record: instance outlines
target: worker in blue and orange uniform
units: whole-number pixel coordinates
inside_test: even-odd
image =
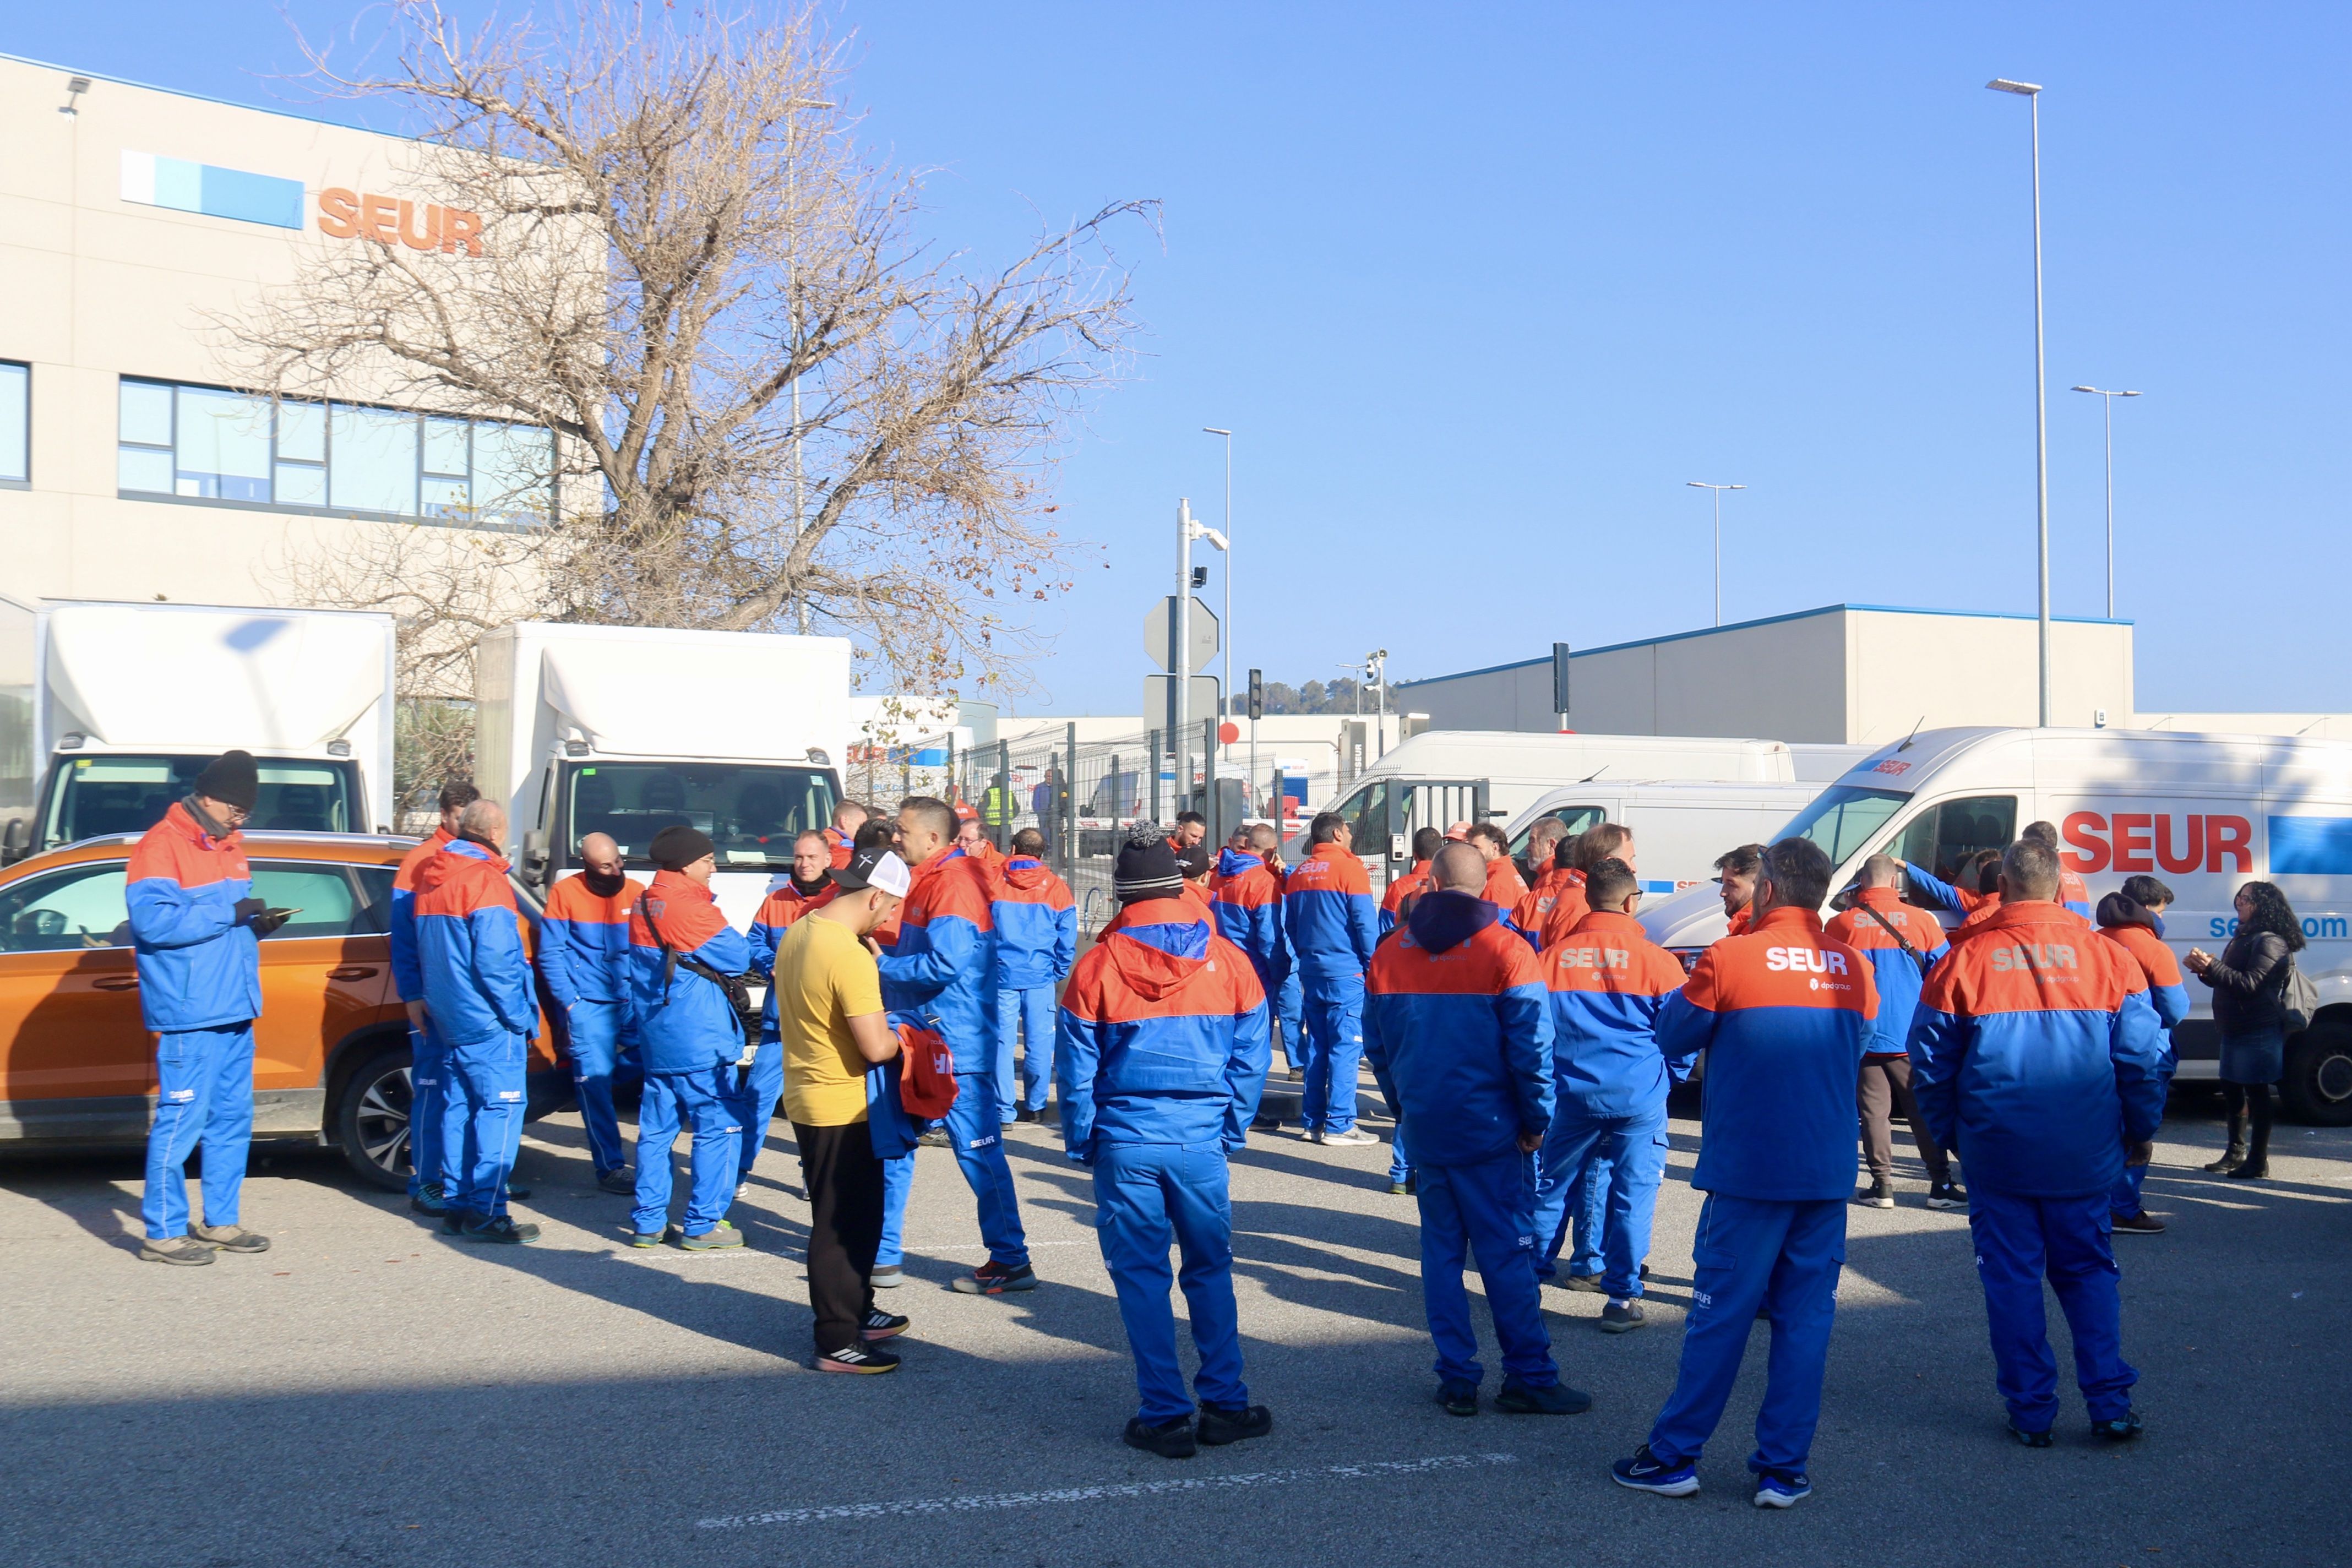
[[[1412,842],[1412,865],[1409,870],[1392,879],[1382,893],[1378,933],[1384,938],[1398,925],[1404,902],[1428,887],[1430,861],[1447,840],[1434,826],[1424,826],[1415,830]]]
[[[1571,839],[1563,822],[1554,816],[1547,816],[1535,823],[1529,831],[1528,864],[1534,868],[1533,875],[1528,879],[1528,891],[1509,912],[1512,923],[1531,944],[1538,942],[1561,889],[1570,884],[1571,868],[1569,858],[1559,852],[1563,844]]]
[[[2178,960],[2164,942],[2163,910],[2173,901],[2172,889],[2151,875],[2127,877],[2121,890],[2101,899],[2095,918],[2102,935],[2124,947],[2139,967],[2164,1036],[2162,1071],[2168,1089],[2178,1065],[2170,1034],[2187,1016],[2190,1002]],[[2128,1162],[2110,1194],[2111,1229],[2116,1235],[2161,1235],[2166,1229],[2164,1222],[2146,1211],[2142,1194],[2147,1162]]]
[[[724,1217],[734,1193],[743,1126],[737,1113],[747,1058],[742,1026],[727,983],[751,972],[750,942],[727,923],[709,889],[716,869],[715,844],[705,833],[681,823],[656,832],[647,850],[658,871],[631,910],[630,1006],[646,1079],[639,1116],[631,1246],[656,1247],[667,1236],[673,1184],[672,1147],[682,1129],[691,1133],[689,1196],[679,1227],[681,1247],[696,1251],[740,1247],[744,1238]]]
[[[1045,836],[1032,826],[1013,835],[1012,850],[995,875],[992,903],[997,969],[994,1016],[1001,1121],[1039,1122],[1053,1084],[1055,988],[1076,960],[1076,912],[1071,889],[1043,860]],[[1024,1047],[1016,1088],[1014,1056],[1016,1041]]]
[[[801,917],[832,900],[836,889],[832,878],[832,841],[821,831],[803,831],[795,837],[790,869],[772,882],[745,934],[751,959],[750,973],[764,981],[772,977],[776,950],[785,931]],[[774,991],[770,987],[763,1001],[760,1036],[750,1069],[742,1075],[734,1110],[742,1129],[736,1173],[735,1196],[743,1196],[783,1088],[783,1057]]]
[[[1508,836],[1501,826],[1492,822],[1479,822],[1472,826],[1467,841],[1484,858],[1486,880],[1481,894],[1507,918],[1529,890],[1509,852]]]
[[[1351,847],[1351,829],[1344,817],[1328,811],[1318,814],[1309,826],[1309,854],[1288,873],[1282,915],[1302,983],[1306,1050],[1301,1120],[1313,1142],[1346,1146],[1374,1144],[1378,1140],[1357,1128],[1357,1077],[1361,1053],[1364,975],[1378,943],[1377,911],[1363,867]]]
[[[1591,910],[1584,887],[1591,868],[1612,858],[1635,871],[1637,849],[1630,828],[1605,821],[1563,841],[1555,850],[1556,862],[1564,851],[1570,870],[1555,883],[1554,900],[1539,933],[1530,930],[1526,933],[1539,952],[1556,945],[1570,936]],[[1603,1142],[1596,1142],[1587,1152],[1571,1191],[1570,1226],[1565,1240],[1570,1258],[1562,1284],[1570,1290],[1596,1293],[1603,1291],[1608,1199],[1613,1175]],[[1564,1243],[1557,1232],[1545,1244],[1537,1259],[1539,1279],[1558,1279],[1557,1255]]]
[[[831,868],[839,868],[848,864],[859,829],[865,826],[873,815],[867,806],[854,801],[845,801],[836,805],[831,825],[822,831],[828,847]]]
[[[1666,1157],[1666,1100],[1675,1075],[1658,1048],[1654,1027],[1666,1001],[1685,981],[1680,962],[1647,939],[1633,916],[1642,894],[1633,870],[1612,858],[1589,869],[1583,886],[1591,910],[1570,933],[1540,955],[1539,966],[1547,989],[1557,1108],[1538,1163],[1534,1208],[1536,1244],[1555,1256],[1563,1238],[1580,1173],[1596,1159],[1601,1179],[1601,1331],[1619,1333],[1643,1326],[1642,1271],[1650,1245],[1655,1200]]]
[[[1141,1407],[1124,1430],[1128,1445],[1172,1458],[1272,1431],[1271,1413],[1248,1402],[1233,1285],[1228,1153],[1244,1146],[1268,1068],[1268,1007],[1252,963],[1180,896],[1176,857],[1153,824],[1120,849],[1112,884],[1128,917],[1072,969],[1058,1016],[1057,1072],[1069,1157],[1093,1168],[1097,1236],[1136,1364]],[[1200,1366],[1188,1394],[1179,1359],[1170,1288],[1181,1281]],[[1171,1280],[1171,1239],[1181,1251],[1181,1272]]]
[[[2020,834],[2020,838],[2042,844],[2058,859],[2060,878],[2056,900],[2066,910],[2086,923],[2091,922],[2094,910],[2086,885],[2079,874],[2066,864],[2056,825],[2047,821],[2036,821],[2027,826]]]
[[[1297,994],[1289,946],[1282,923],[1283,880],[1279,868],[1279,832],[1271,823],[1258,823],[1237,830],[1232,844],[1220,856],[1212,886],[1212,903],[1219,933],[1244,952],[1268,1000],[1270,1018],[1278,1014],[1286,986]],[[1262,1100],[1252,1127],[1267,1131],[1279,1130],[1279,1117],[1267,1112]],[[1296,1030],[1296,1012],[1287,1026]]]
[[[462,1184],[467,1157],[463,1147],[464,1112],[449,1094],[446,1047],[426,1007],[413,912],[415,876],[423,865],[456,837],[462,809],[481,796],[471,783],[450,781],[438,793],[439,821],[433,834],[404,855],[395,873],[389,913],[390,956],[395,991],[408,1016],[411,1053],[410,1205],[415,1212],[438,1216],[446,1211],[446,1194]]]
[[[903,1255],[904,1221],[915,1169],[914,1147],[927,1134],[921,1123],[898,1114],[876,1112],[871,1116],[884,1168],[884,1223],[870,1281],[876,1289],[895,1289],[904,1283]],[[853,849],[897,852],[898,838],[896,818],[869,816],[852,831]],[[869,934],[884,958],[896,952],[900,934],[901,900],[895,900],[887,916]],[[879,1074],[869,1078],[870,1100],[881,1098],[885,1086]],[[908,1130],[904,1141],[895,1135],[903,1121]]]
[[[2161,1117],[2165,1087],[2163,1035],[2138,963],[2120,943],[2086,931],[2057,903],[2058,856],[2040,841],[2021,839],[2003,853],[2000,910],[1979,936],[1958,942],[1927,979],[1911,1036],[1915,1093],[1933,1133],[1959,1154],[1971,1178],[1970,1225],[2001,1395],[2012,1435],[2027,1447],[2049,1447],[2058,1404],[2055,1361],[2048,1340],[2043,1294],[2045,1278],[2067,1318],[2079,1385],[2096,1436],[2117,1442],[2136,1437],[2142,1425],[2129,1400],[2137,1373],[2121,1355],[2118,1277],[2109,1226],[2111,1195],[2127,1163],[2145,1163]]]
[[[1003,1142],[995,1060],[993,931],[989,874],[952,844],[959,824],[953,808],[935,798],[918,796],[902,802],[898,823],[898,853],[914,870],[912,887],[900,910],[898,943],[879,963],[885,1005],[891,1013],[936,1030],[951,1050],[958,1092],[946,1120],[946,1131],[962,1173],[976,1197],[980,1231],[991,1256],[979,1268],[950,1281],[959,1292],[991,1295],[1032,1289],[1036,1284]]]
[[[1854,1202],[1881,1208],[1894,1208],[1892,1118],[1899,1114],[1909,1126],[1930,1183],[1927,1205],[1940,1210],[1965,1207],[1968,1196],[1954,1182],[1948,1160],[1919,1116],[1912,1090],[1906,1042],[1925,974],[1949,950],[1946,933],[1934,914],[1902,901],[1903,861],[1881,853],[1866,859],[1850,905],[1826,923],[1826,934],[1863,952],[1871,963],[1881,1006],[1859,1072],[1857,1100],[1868,1185],[1856,1193]]]
[[[597,832],[582,839],[579,848],[583,872],[558,881],[547,896],[537,949],[539,969],[550,996],[562,1011],[577,1100],[599,1186],[609,1193],[633,1194],[635,1183],[627,1169],[614,1102],[614,1073],[626,1038],[629,957],[628,917],[643,886],[625,876],[619,847],[610,836]]]
[[[1811,1493],[1806,1464],[1818,1420],[1854,1167],[1853,1085],[1878,1004],[1870,963],[1859,952],[1825,935],[1817,910],[1828,894],[1832,865],[1811,841],[1790,837],[1769,847],[1759,867],[1756,921],[1748,934],[1715,942],[1659,1015],[1656,1037],[1670,1062],[1685,1064],[1708,1050],[1701,1146],[1692,1185],[1706,1193],[1694,1243],[1694,1279],[1676,1385],[1641,1450],[1612,1467],[1619,1485],[1679,1497],[1698,1490],[1696,1464],[1730,1395],[1760,1306],[1772,1320],[1769,1378],[1756,1422],[1757,1447],[1748,1460],[1757,1507],[1789,1507]]]
[[[1430,889],[1415,898],[1402,929],[1378,950],[1367,978],[1365,1050],[1382,1089],[1399,1107],[1417,1160],[1423,1293],[1436,1354],[1438,1401],[1450,1415],[1475,1415],[1483,1375],[1463,1279],[1467,1252],[1475,1253],[1505,1368],[1496,1407],[1519,1414],[1577,1414],[1590,1408],[1590,1395],[1562,1384],[1544,1325],[1533,1266],[1530,1157],[1542,1143],[1555,1110],[1549,1034],[1541,970],[1528,945],[1503,923],[1500,907],[1483,897],[1488,869],[1476,847],[1449,843],[1433,858]]]
[[[1765,845],[1751,842],[1725,852],[1712,863],[1717,873],[1718,892],[1727,919],[1727,935],[1744,935],[1752,922],[1754,890]]]
[[[499,851],[509,825],[504,808],[494,800],[478,799],[461,810],[457,837],[422,865],[416,874],[414,912],[425,1004],[446,1043],[451,1098],[466,1117],[464,1184],[447,1194],[444,1229],[478,1242],[514,1244],[536,1241],[540,1228],[509,1215],[509,1184],[527,1111],[528,1051],[538,1026],[539,1009],[520,913],[509,880],[509,866]]]
[[[1632,830],[1621,824],[1604,821],[1567,841],[1570,872],[1560,883],[1540,936],[1539,947],[1549,948],[1572,931],[1591,910],[1583,892],[1583,881],[1591,868],[1604,859],[1616,858],[1638,873],[1637,849]]]
[[[171,1265],[209,1265],[216,1249],[247,1255],[268,1250],[268,1238],[240,1227],[241,1196],[253,1120],[253,1024],[262,1010],[257,940],[284,921],[255,897],[240,830],[257,803],[258,767],[249,753],[234,750],[206,765],[187,798],[173,804],[136,845],[127,867],[125,894],[144,1026],[156,1033],[157,1103],[148,1142],[142,1211],[145,1232],[141,1258]],[[184,1166],[200,1142],[205,1223],[191,1226]]]

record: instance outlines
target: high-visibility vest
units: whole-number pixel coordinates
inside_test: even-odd
[[[1010,790],[992,784],[984,793],[982,809],[982,821],[992,827],[1006,826],[1014,816],[1014,807]]]

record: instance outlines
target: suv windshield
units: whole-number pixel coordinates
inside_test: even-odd
[[[1911,798],[1907,794],[1840,785],[1826,790],[1774,837],[1773,841],[1798,837],[1811,839],[1826,853],[1833,868],[1843,866]]]
[[[52,770],[50,794],[42,816],[41,847],[45,848],[106,835],[142,834],[161,820],[171,805],[190,794],[198,776],[214,758],[210,755],[106,754],[59,757]],[[357,787],[355,763],[263,759],[258,763],[260,786],[257,805],[246,826],[252,831],[352,832]]]
[[[837,801],[833,778],[828,770],[756,764],[604,762],[567,766],[561,786],[560,847],[555,861],[559,868],[575,865],[577,844],[589,833],[611,835],[629,866],[647,867],[649,844],[661,827],[682,822],[711,837],[720,869],[781,868],[790,865],[796,835],[829,825]]]

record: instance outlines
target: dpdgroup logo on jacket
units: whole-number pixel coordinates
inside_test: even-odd
[[[665,942],[672,954],[695,959],[724,975],[744,974],[752,963],[748,942],[729,925],[707,889],[677,871],[661,870],[634,905],[629,924],[632,955],[630,1007],[637,1028],[644,1071],[656,1075],[681,1075],[707,1070],[740,1056],[743,1037],[731,1000],[717,983],[671,961],[661,949]],[[658,940],[649,921],[659,921]]]
[[[1854,1184],[1857,1073],[1879,1005],[1872,966],[1863,953],[1827,936],[1814,910],[1783,907],[1767,912],[1742,936],[1723,938],[1700,956],[1682,987],[1661,1009],[1655,1034],[1666,1057],[1684,1065],[1707,1047],[1701,1152],[1691,1184],[1702,1190],[1763,1201],[1806,1202],[1849,1199]]]
[[[453,839],[417,868],[414,911],[425,1001],[442,1038],[453,1047],[477,1044],[504,1034],[530,1037],[536,1033],[537,1006],[521,935],[521,917],[508,881],[509,863],[488,848],[467,840]]]
[[[205,831],[183,803],[175,803],[136,845],[126,869],[126,899],[145,1027],[160,1033],[215,1028],[256,1019],[262,1013],[256,933],[236,918],[236,904],[253,896],[250,869],[237,831],[216,839]]]
[[[2164,1100],[2163,1039],[2139,965],[2119,943],[2084,927],[2055,902],[2007,902],[1977,934],[1958,943],[1927,980],[1910,1039],[1914,1091],[1927,1128],[1946,1148],[1958,1148],[1971,1185],[2017,1196],[2065,1197],[2107,1192],[2123,1171],[2126,1142],[2153,1137]]]
[[[924,1011],[938,1016],[940,1031],[956,1053],[958,1074],[992,1071],[996,1037],[991,876],[986,868],[959,849],[937,854],[914,869],[910,889],[898,914],[899,929],[896,943],[879,964],[885,1006],[892,1013]]]

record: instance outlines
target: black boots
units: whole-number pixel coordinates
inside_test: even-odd
[[[2221,1158],[2205,1165],[2203,1169],[2212,1173],[2231,1174],[2247,1161],[2247,1135],[2248,1113],[2242,1106],[2231,1111],[2229,1119],[2229,1145]]]

